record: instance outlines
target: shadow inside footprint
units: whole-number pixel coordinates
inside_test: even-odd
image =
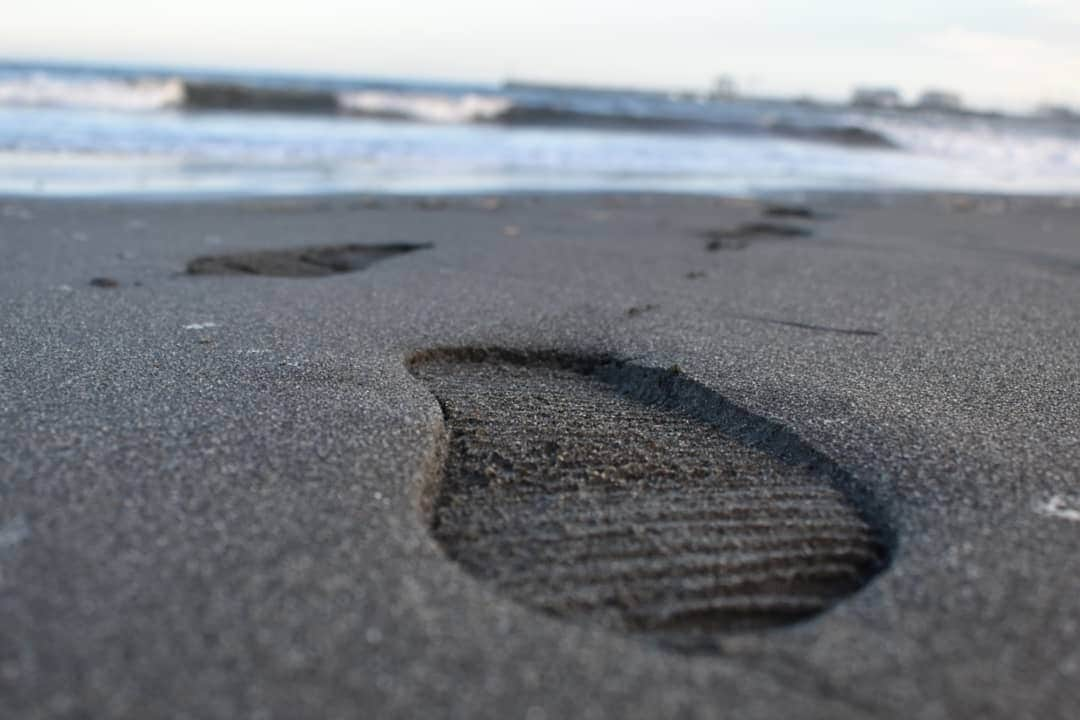
[[[872,522],[869,498],[858,491],[844,471],[784,427],[742,409],[677,371],[647,368],[606,359],[492,350],[458,349],[425,352],[410,360],[411,373],[427,384],[443,408],[448,442],[443,475],[429,490],[426,509],[434,536],[451,558],[519,603],[562,617],[595,622],[609,629],[644,635],[670,648],[691,652],[715,650],[722,632],[787,624],[817,614],[858,589],[885,566],[889,552],[883,524]]]
[[[733,228],[706,230],[699,234],[707,240],[706,249],[710,251],[743,249],[749,246],[754,240],[773,238],[780,238],[789,239],[799,237],[806,237],[812,234],[810,230],[800,226],[768,222],[752,222],[739,225]]]
[[[381,260],[394,256],[431,247],[423,244],[382,244],[376,245],[344,244],[338,245],[312,246],[292,249],[243,252],[199,257],[190,261],[187,266],[187,273],[198,275],[256,275],[286,277],[312,277],[359,271]]]
[[[762,214],[767,217],[782,218],[789,218],[809,220],[817,219],[820,217],[812,208],[803,205],[783,204],[768,204],[762,210]]]

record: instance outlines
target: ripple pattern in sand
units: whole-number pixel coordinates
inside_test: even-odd
[[[675,371],[649,369],[602,359],[489,350],[445,350],[422,354],[411,363],[412,372],[429,386],[443,408],[449,442],[444,472],[432,494],[431,530],[450,558],[520,603],[553,614],[648,636],[673,649],[712,649],[721,633],[786,624],[817,614],[863,586],[886,563],[888,542],[848,489],[849,476],[784,427],[748,412]]]

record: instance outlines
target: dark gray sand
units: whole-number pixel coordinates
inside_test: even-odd
[[[765,221],[763,203],[688,197],[620,196],[403,199],[324,198],[179,203],[0,200],[0,646],[0,717],[5,718],[957,718],[1073,718],[1080,693],[1080,202],[1063,199],[813,195],[786,199],[811,208],[816,219],[786,218],[813,234],[751,243],[738,252],[707,252],[699,233]],[[688,591],[714,582],[708,601],[722,605],[725,579],[754,513],[762,513],[764,534],[779,542],[786,511],[805,528],[807,513],[824,512],[855,527],[845,560],[858,582],[818,586],[816,612],[803,618],[724,616],[663,628]],[[352,245],[431,244],[351,272],[304,279],[253,275],[193,276],[185,268],[200,256]],[[455,480],[454,443],[467,416],[492,436],[469,447],[506,456],[497,497]],[[521,464],[536,460],[545,432],[570,449],[541,467],[545,483],[581,479],[583,493],[540,486],[543,510],[514,507]],[[735,543],[717,533],[658,535],[635,512],[700,512],[712,532],[725,508],[740,508]],[[440,348],[501,348],[526,362],[471,362],[471,350],[446,364],[406,365]],[[646,528],[635,544],[578,544],[574,522],[593,531],[609,518],[618,529]],[[624,593],[605,611],[566,600],[612,572]],[[490,542],[463,531],[495,519],[523,527],[524,544]],[[798,568],[829,562],[819,536],[771,559]],[[532,545],[543,522],[569,550],[548,565]],[[605,359],[619,371],[603,376],[535,358]],[[883,551],[884,569],[850,559],[868,548]],[[635,394],[630,377],[652,378],[663,393]],[[672,551],[641,554],[653,535]],[[788,488],[782,506],[765,476]],[[536,592],[516,592],[512,572]]]

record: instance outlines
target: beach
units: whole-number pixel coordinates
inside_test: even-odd
[[[0,198],[0,717],[411,718],[777,718],[1071,717],[1080,699],[1080,489],[1080,201],[1048,196],[815,192],[754,199],[662,194],[338,195],[300,197],[111,199]],[[601,460],[616,485],[643,443],[705,473],[727,444],[690,463],[684,457],[715,429],[738,454],[733,467],[773,478],[775,462],[811,476],[781,486],[792,513],[821,513],[866,539],[841,546],[857,581],[830,585],[829,600],[781,621],[764,595],[736,595],[728,607],[766,622],[723,622],[692,643],[667,641],[621,617],[595,616],[572,584],[548,606],[508,589],[520,565],[497,568],[487,546],[469,545],[469,526],[501,516],[497,503],[481,517],[437,515],[446,472],[479,473],[466,450],[507,456],[507,468],[538,461],[538,451],[505,450],[547,426],[569,443],[593,426],[601,445],[626,444]],[[453,452],[471,417],[491,428],[490,438]],[[586,522],[548,503],[552,529]],[[782,557],[789,570],[822,558],[801,550]],[[652,629],[674,616],[667,606],[639,621]],[[663,591],[678,594],[692,576],[686,565]],[[768,516],[760,533],[778,534],[786,517]],[[535,596],[545,576],[533,574],[522,587]],[[602,370],[615,398],[589,379]],[[625,586],[644,593],[632,567]]]

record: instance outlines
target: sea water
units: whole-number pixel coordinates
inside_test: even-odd
[[[844,105],[760,99],[719,100],[690,95],[513,84],[488,85],[391,81],[378,79],[9,63],[0,65],[0,194],[69,195],[562,191],[646,191],[745,194],[784,190],[932,190],[1026,193],[1080,193],[1080,121],[1069,117],[1048,118],[903,110],[861,110]]]

